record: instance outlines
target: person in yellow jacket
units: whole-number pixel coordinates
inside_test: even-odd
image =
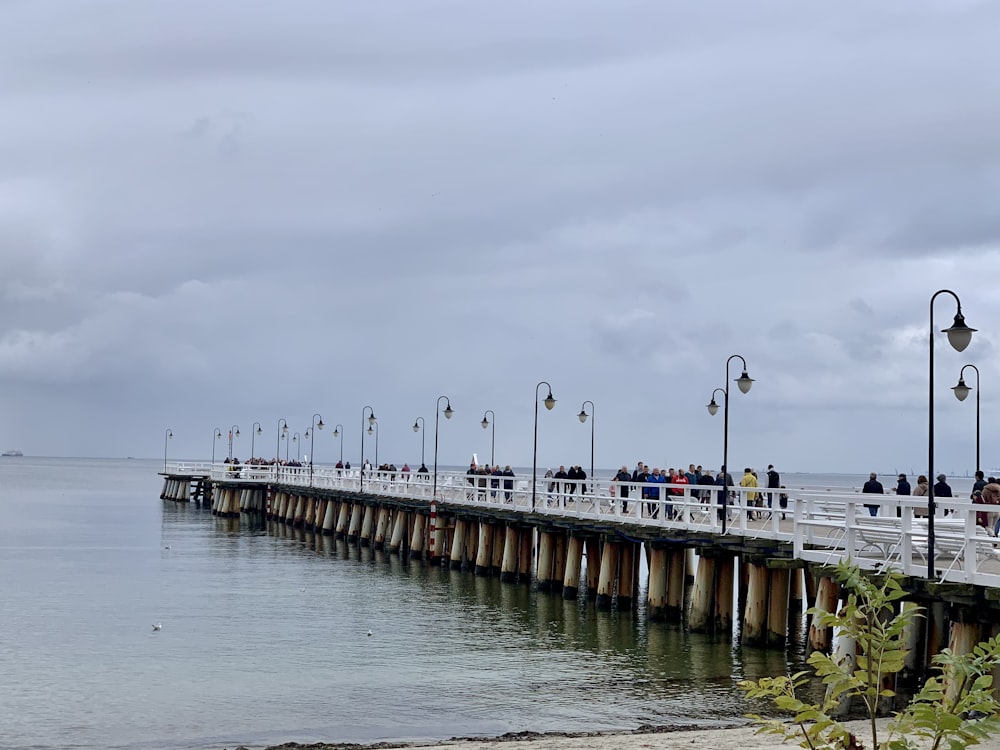
[[[744,475],[740,482],[740,486],[746,488],[756,488],[758,485],[757,478],[750,467],[746,467]],[[749,508],[756,507],[759,493],[750,491],[744,494],[747,510],[747,514],[748,518],[753,518],[753,512]]]

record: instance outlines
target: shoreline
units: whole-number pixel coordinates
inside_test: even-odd
[[[497,745],[502,745],[504,750],[648,750],[652,748],[664,750],[781,750],[799,746],[796,740],[785,741],[777,735],[759,733],[758,725],[734,724],[723,727],[702,728],[685,725],[644,725],[629,731],[534,732],[530,731],[511,732],[491,737],[453,737],[446,740],[430,741],[388,741],[369,743],[303,743],[291,742],[261,747],[238,746],[221,750],[394,750],[408,748],[423,750],[498,750]],[[867,747],[870,739],[868,722],[864,719],[846,722],[847,727],[857,734],[863,746]],[[976,747],[986,750],[1000,750],[1000,736],[990,738]],[[889,719],[878,719],[880,732],[884,732]]]

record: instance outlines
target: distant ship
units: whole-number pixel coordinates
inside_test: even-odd
[[[24,454],[19,450],[9,450],[2,452],[0,456],[7,457],[22,457]]]

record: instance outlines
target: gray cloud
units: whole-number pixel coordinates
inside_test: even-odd
[[[962,363],[976,361],[987,378],[998,358],[989,321],[1000,318],[991,280],[1000,270],[995,126],[1000,114],[991,79],[1000,59],[993,37],[1000,9],[988,2],[809,6],[788,2],[567,2],[474,6],[445,0],[393,7],[298,0],[277,6],[231,2],[7,2],[0,27],[0,260],[0,444],[38,454],[158,455],[165,426],[174,428],[173,453],[205,458],[213,427],[289,418],[300,434],[314,411],[345,426],[345,453],[357,457],[359,407],[371,402],[380,414],[382,455],[413,462],[420,444],[409,428],[418,413],[432,421],[435,396],[447,392],[459,413],[440,443],[445,463],[464,463],[473,449],[484,455],[483,410],[496,410],[498,460],[523,465],[530,460],[535,383],[550,380],[560,404],[539,418],[541,462],[582,462],[590,432],[574,418],[582,399],[596,402],[597,463],[719,463],[722,423],[704,410],[730,353],[743,353],[756,384],[731,404],[734,462],[819,470],[865,471],[918,464],[925,451],[928,299],[941,286],[958,290],[970,324],[982,330],[964,355],[937,347],[939,455],[956,468],[971,468],[970,408],[946,392]],[[935,313],[944,328],[954,311],[942,297]],[[333,455],[326,435],[316,458]]]

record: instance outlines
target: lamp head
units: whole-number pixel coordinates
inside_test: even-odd
[[[375,423],[372,423],[372,425],[370,425],[367,431],[369,435],[372,435],[374,433],[374,429],[373,424]]]
[[[172,430],[168,430],[167,437],[172,440],[173,436]]]
[[[585,410],[581,409],[581,412],[577,415],[579,420],[582,424],[586,422],[589,415],[587,414]]]
[[[489,423],[488,419],[484,416],[483,421],[482,419],[481,425],[483,429],[487,429],[489,425]]]
[[[967,397],[971,389],[965,384],[964,378],[960,377],[958,384],[952,388],[956,398],[960,401],[964,401]]]
[[[949,343],[956,351],[961,352],[965,350],[971,341],[972,335],[977,329],[973,329],[967,326],[963,315],[960,310],[956,313],[953,324],[950,328],[942,329],[948,336]]]
[[[446,408],[443,413],[447,419],[451,419],[454,412],[450,404],[449,400],[446,405]]]
[[[718,405],[713,396],[710,402],[707,406],[708,411],[712,416],[716,415],[719,409],[719,405]]]
[[[318,429],[322,430],[324,426],[324,423],[321,417],[320,419],[316,426]]]
[[[420,427],[418,422],[416,420],[412,428],[415,433],[419,431]]]
[[[286,421],[282,429],[282,436],[284,437],[288,432],[288,426]]]
[[[311,428],[307,428],[305,432],[304,437],[305,439],[309,439],[311,437],[312,433],[312,432]]]
[[[737,384],[741,392],[745,394],[751,389],[753,380],[748,374],[746,370],[744,370],[741,375],[736,381]]]
[[[547,410],[551,410],[554,408],[556,401],[554,398],[550,388],[548,395],[544,400],[544,404]]]
[[[334,431],[332,436],[335,438],[338,438],[340,434],[339,429],[335,427]]]
[[[256,434],[259,435],[263,434],[262,433],[262,429],[259,425],[256,430]]]
[[[375,416],[373,410],[368,419],[369,423],[370,426],[374,425],[377,420],[376,416]]]
[[[240,436],[240,432],[238,427],[237,427],[234,434],[235,437],[239,437]]]

